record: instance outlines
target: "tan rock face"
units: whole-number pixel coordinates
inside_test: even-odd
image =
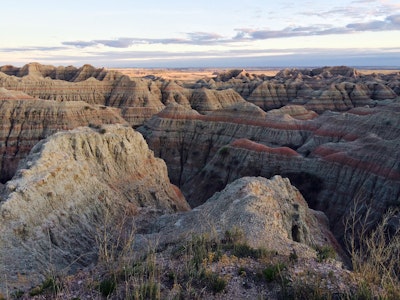
[[[132,79],[117,72],[103,69],[97,69],[89,65],[85,65],[79,69],[72,67],[65,68],[61,67],[56,68],[51,66],[45,66],[37,64],[29,64],[20,69],[15,70],[9,67],[1,67],[6,73],[0,73],[0,86],[10,90],[21,91],[33,97],[47,100],[68,101],[84,101],[90,104],[104,105],[121,108],[123,117],[133,126],[141,125],[143,121],[164,108],[164,104],[161,101],[161,91],[151,80],[143,79]]]
[[[24,158],[35,144],[42,139],[47,137],[56,132],[62,130],[67,130],[82,126],[96,126],[102,124],[117,123],[126,124],[126,121],[122,118],[118,109],[103,106],[93,105],[80,101],[66,102],[51,101],[35,99],[21,92],[12,91],[1,89],[0,94],[0,181],[4,183],[13,176],[20,160]]]
[[[237,92],[231,89],[218,90],[201,88],[197,89],[186,88],[174,82],[165,82],[155,78],[130,78],[117,72],[104,69],[97,69],[89,65],[85,65],[81,68],[67,67],[55,67],[32,63],[20,68],[9,66],[0,67],[0,86],[6,89],[23,92],[33,97],[47,100],[68,101],[84,101],[91,104],[105,105],[120,108],[123,117],[133,126],[138,126],[155,114],[159,112],[169,103],[176,103],[197,109],[200,113],[204,113],[225,107],[245,100]]]
[[[377,101],[381,101],[387,99],[395,99],[399,94],[398,86],[399,86],[400,75],[395,73],[388,75],[363,75],[358,73],[355,69],[344,67],[327,67],[310,70],[286,69],[280,72],[273,77],[261,76],[255,76],[242,74],[238,77],[238,72],[229,72],[216,77],[212,84],[215,88],[222,89],[232,88],[238,92],[243,98],[267,111],[268,110],[279,108],[288,104],[296,105],[301,104],[307,108],[315,111],[321,113],[327,110],[340,111],[346,111],[355,107],[367,105],[374,105]]]
[[[6,184],[0,205],[0,257],[3,274],[7,274],[7,280],[0,283],[1,289],[13,287],[26,287],[40,282],[49,270],[68,271],[93,263],[96,259],[99,245],[96,241],[96,235],[107,226],[115,229],[118,223],[126,219],[130,225],[145,211],[152,210],[154,215],[188,209],[188,205],[177,188],[170,184],[165,164],[162,160],[155,158],[141,135],[130,128],[119,125],[104,125],[99,130],[85,127],[66,132],[60,132],[37,144],[20,167],[15,177]],[[107,234],[114,234],[112,230]]]
[[[227,185],[224,190],[214,195],[204,204],[189,212],[164,216],[157,220],[152,236],[147,238],[156,240],[161,244],[178,242],[190,238],[194,235],[200,235],[204,234],[213,235],[221,239],[227,231],[237,230],[243,233],[244,241],[253,248],[264,248],[271,251],[276,251],[281,254],[288,255],[294,251],[301,257],[315,256],[315,251],[312,247],[329,245],[335,248],[337,244],[320,214],[309,209],[299,191],[291,185],[289,180],[276,175],[270,180],[260,177],[243,177]]]

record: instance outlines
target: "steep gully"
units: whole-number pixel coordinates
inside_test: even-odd
[[[399,205],[399,111],[400,76],[397,72],[389,75],[363,75],[351,68],[339,67],[308,70],[283,70],[273,77],[252,75],[245,72],[235,71],[220,74],[214,78],[201,80],[195,83],[167,81],[161,78],[148,78],[132,79],[117,73],[86,66],[79,69],[71,67],[61,68],[31,64],[23,68],[1,67],[0,83],[5,88],[24,92],[32,97],[55,100],[59,103],[80,100],[90,103],[97,112],[101,110],[101,105],[117,107],[130,125],[138,128],[155,154],[166,161],[171,181],[180,186],[192,206],[197,206],[234,179],[249,175],[259,175],[267,177],[277,174],[289,177],[300,190],[312,207],[326,212],[337,237],[343,233],[343,220],[350,211],[354,199],[360,198],[373,206],[376,219],[390,207]],[[5,148],[10,149],[11,134],[16,126],[3,125],[8,137]],[[12,171],[4,177],[11,177]],[[121,122],[114,118],[111,122]],[[16,132],[16,136],[25,136]]]

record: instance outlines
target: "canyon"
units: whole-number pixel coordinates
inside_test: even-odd
[[[243,233],[246,245],[255,248],[267,248],[287,257],[294,253],[302,259],[315,260],[317,248],[328,245],[336,251],[338,261],[346,263],[346,223],[355,213],[368,218],[369,229],[379,222],[388,210],[398,209],[390,221],[390,233],[399,231],[400,178],[400,72],[368,73],[344,66],[309,69],[285,69],[272,74],[253,73],[243,70],[216,70],[211,77],[183,80],[151,75],[132,77],[115,70],[100,69],[87,65],[80,67],[56,67],[32,63],[22,67],[0,66],[0,212],[0,249],[1,269],[7,277],[0,285],[0,293],[4,294],[6,289],[23,290],[37,285],[44,280],[49,268],[72,274],[93,264],[101,257],[98,241],[99,228],[105,230],[136,228],[132,246],[138,252],[144,252],[150,245],[161,254],[197,235],[214,232],[218,240],[224,240],[224,233],[234,228]]]

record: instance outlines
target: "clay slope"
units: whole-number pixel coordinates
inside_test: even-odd
[[[311,120],[303,120],[305,115],[315,116],[316,114],[299,107],[288,107],[284,114],[275,112],[266,113],[256,106],[247,102],[243,102],[222,110],[215,111],[206,115],[202,115],[193,110],[187,109],[178,105],[170,105],[163,111],[149,120],[144,125],[138,129],[145,137],[151,149],[155,151],[156,155],[164,159],[167,163],[171,180],[176,184],[180,186],[197,173],[213,156],[219,148],[239,138],[245,137],[256,140],[267,145],[275,146],[280,145],[289,145],[295,149],[301,147],[316,127]],[[300,120],[294,117],[301,115]]]
[[[233,88],[248,101],[255,104],[265,110],[279,108],[288,104],[300,104],[320,114],[326,110],[341,111],[346,111],[352,108],[367,105],[373,106],[380,101],[388,99],[394,99],[399,96],[400,74],[396,73],[388,75],[381,75],[377,74],[369,75],[363,75],[359,73],[354,69],[346,67],[326,67],[317,69],[287,69],[283,70],[273,77],[261,76],[252,75],[244,72],[233,72],[221,74],[211,81],[209,81],[209,86],[214,86],[219,89]]]
[[[189,209],[186,202],[177,188],[170,184],[164,162],[154,157],[141,135],[130,128],[119,125],[105,125],[98,130],[85,127],[66,132],[60,132],[37,144],[19,169],[15,177],[7,183],[0,204],[0,254],[2,273],[6,275],[0,282],[0,290],[29,287],[33,284],[39,284],[50,271],[61,272],[70,272],[94,262],[99,252],[99,239],[106,233],[111,240],[121,224],[132,226],[135,220],[140,228],[140,216],[144,216],[148,219],[159,214]]]
[[[117,123],[124,124],[127,122],[121,117],[119,110],[103,106],[91,105],[83,101],[63,102],[42,100],[33,98],[21,92],[11,91],[0,88],[0,181],[4,183],[13,176],[17,167],[19,161],[25,157],[33,146],[39,141],[60,130],[67,130],[82,126],[97,126],[101,124]]]
[[[0,86],[10,90],[21,91],[33,97],[47,100],[68,101],[84,101],[90,104],[94,104],[110,106],[121,108],[122,115],[131,125],[135,126],[140,125],[143,121],[161,110],[164,106],[161,101],[161,93],[158,87],[153,84],[151,80],[141,79],[132,79],[117,72],[104,69],[97,69],[89,65],[85,65],[81,68],[44,66],[39,64],[34,63],[27,65],[20,69],[13,68],[9,66],[0,68],[6,73],[0,73]]]
[[[92,66],[87,64],[79,68],[73,66],[63,67],[64,66],[55,67],[51,65],[44,65],[37,63],[29,63],[20,68],[9,65],[0,67],[0,71],[6,74],[11,76],[22,77],[26,76],[47,78],[72,82],[77,82],[86,80],[92,77],[98,80],[102,80],[106,77],[110,78],[115,77],[121,77],[122,75],[117,73],[113,71],[109,71],[104,68],[95,68]]]
[[[213,89],[193,89],[185,87],[183,83],[168,81],[158,78],[130,78],[120,73],[102,68],[98,69],[86,64],[80,68],[71,67],[56,67],[30,63],[21,68],[6,66],[0,67],[0,87],[25,93],[33,97],[47,100],[68,101],[84,101],[91,104],[105,105],[120,108],[123,117],[134,127],[141,125],[153,115],[159,112],[169,103],[178,103],[196,109],[201,113],[205,113],[228,106],[234,103],[245,101],[235,90],[227,89],[221,91]]]
[[[181,107],[170,107],[147,122],[139,129],[144,135],[152,149],[167,162],[172,181],[181,186],[191,206],[198,206],[235,179],[245,176],[259,176],[268,177],[277,174],[290,178],[293,184],[298,187],[312,208],[324,211],[328,216],[338,238],[343,235],[343,221],[353,207],[355,198],[370,202],[376,214],[373,218],[378,219],[387,208],[399,205],[400,193],[400,174],[398,169],[400,136],[400,107],[397,102],[387,102],[376,108],[357,108],[345,113],[326,112],[320,116],[301,107],[287,106],[276,111],[254,113],[250,110],[238,109],[242,113],[236,113],[235,109],[218,111],[205,116],[197,114]]]

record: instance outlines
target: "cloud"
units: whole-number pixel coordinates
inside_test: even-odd
[[[205,45],[230,44],[239,42],[282,38],[323,35],[342,34],[349,34],[364,31],[383,31],[400,30],[400,14],[395,14],[386,17],[384,20],[374,20],[366,22],[352,23],[342,26],[334,26],[327,24],[319,24],[308,26],[297,26],[287,27],[280,30],[259,29],[247,28],[242,28],[234,29],[237,33],[232,37],[225,37],[217,33],[209,32],[194,32],[186,33],[186,37],[182,38],[146,38],[128,37],[113,39],[107,39],[87,41],[66,41],[62,43],[65,46],[70,46],[80,48],[84,48],[101,45],[112,48],[128,48],[137,44],[174,44]]]
[[[301,27],[290,27],[279,30],[257,30],[246,28],[236,29],[237,33],[234,39],[242,41],[245,40],[260,40],[276,38],[282,38],[304,36],[326,35],[339,34],[348,34],[363,31],[385,31],[400,30],[400,14],[388,16],[384,21],[376,20],[367,22],[353,23],[347,25],[343,27],[332,27],[328,25],[324,25]]]
[[[223,38],[222,36],[216,33],[198,32],[192,32],[194,33],[189,33],[187,34],[189,37],[191,41],[205,41],[207,42],[219,40]]]
[[[400,13],[399,15],[395,15],[389,16],[383,21],[373,21],[361,23],[355,23],[349,24],[345,27],[353,31],[377,31],[396,30],[400,30]]]
[[[24,54],[24,62],[33,61],[38,61],[49,64],[80,65],[87,63],[101,67],[173,67],[177,68],[184,67],[264,67],[308,67],[331,65],[368,66],[398,66],[398,57],[400,57],[400,47],[380,49],[345,49],[313,48],[267,49],[267,50],[247,48],[243,49],[236,48],[228,50],[210,51],[184,51],[170,52],[161,48],[156,51],[136,51],[129,49],[122,51],[117,49],[104,52],[86,51],[84,56],[74,52],[64,53],[60,52],[43,54],[39,56],[35,54]],[[16,64],[3,56],[0,60],[0,64]]]
[[[66,46],[71,46],[79,48],[84,48],[96,45],[96,43],[92,41],[66,41],[61,43]]]
[[[68,41],[62,42],[63,45],[68,46],[73,46],[79,48],[84,48],[88,47],[101,45],[113,48],[128,48],[133,45],[138,44],[189,44],[198,45],[213,44],[221,41],[223,37],[217,33],[199,32],[192,32],[190,33],[186,33],[186,38],[167,38],[163,39],[137,38],[127,38],[107,39],[87,41]]]
[[[354,20],[366,20],[366,17],[373,18],[379,18],[384,17],[390,14],[395,14],[399,12],[400,8],[400,4],[396,4],[386,0],[354,0],[356,1],[351,1],[349,5],[344,6],[334,7],[328,10],[319,10],[315,9],[311,6],[310,10],[306,11],[300,14],[307,16],[316,16],[324,19],[331,18],[337,18],[337,20],[342,20],[346,18],[350,18]]]
[[[0,48],[0,52],[11,52],[9,53],[16,52],[28,52],[37,51],[42,52],[51,51],[55,51],[64,50],[68,48],[66,47],[58,47],[60,46],[52,47],[44,46],[42,47],[39,46],[35,47],[18,47],[20,48],[10,47]]]

